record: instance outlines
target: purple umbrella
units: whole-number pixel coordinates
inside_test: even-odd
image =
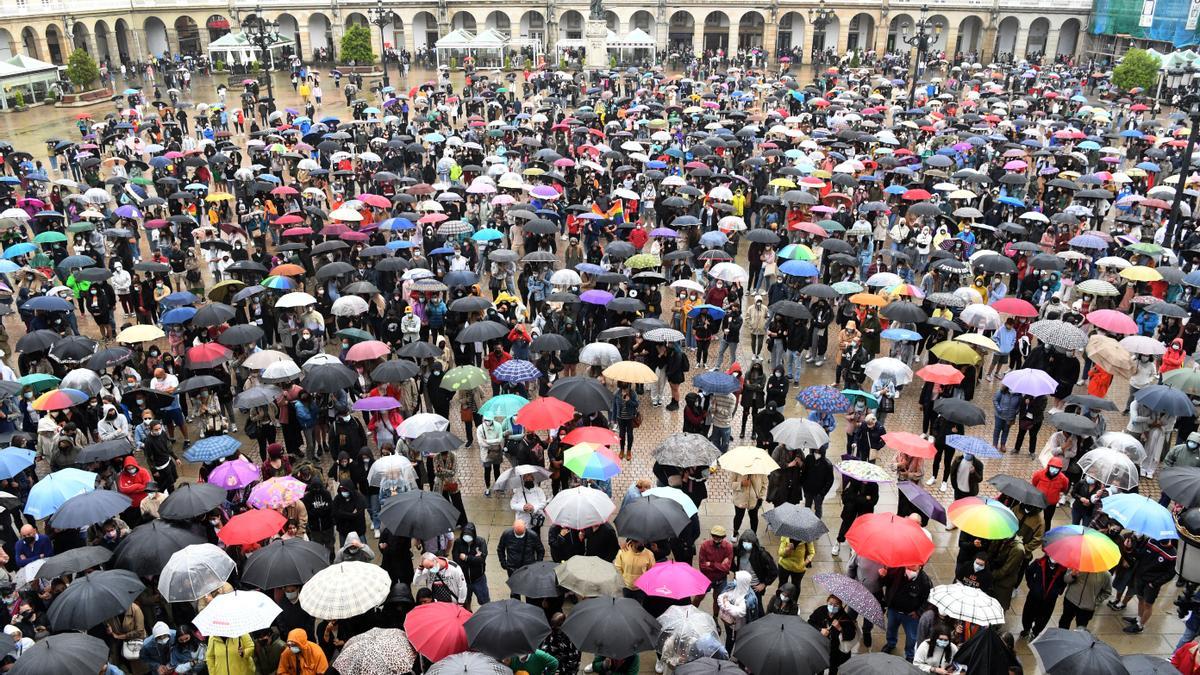
[[[937,521],[945,525],[947,520],[945,508],[938,500],[914,482],[908,481],[903,481],[898,484],[899,489],[917,509],[933,520]]]
[[[541,199],[552,199],[558,197],[559,195],[558,191],[553,187],[545,185],[539,185],[533,187],[530,191],[531,196]]]
[[[879,602],[863,584],[856,580],[839,573],[827,572],[814,575],[815,582],[823,587],[828,593],[841,599],[845,605],[856,611],[866,619],[877,626],[882,626],[886,623],[882,608]]]
[[[613,300],[614,296],[610,293],[606,291],[595,289],[583,292],[580,296],[581,301],[589,304],[605,306]]]
[[[261,473],[258,467],[243,458],[225,462],[214,468],[207,478],[207,482],[221,487],[226,490],[241,489],[253,483],[261,478]]]
[[[653,237],[672,238],[678,237],[678,232],[670,228],[660,227],[650,231],[649,236]]]
[[[1058,385],[1057,381],[1043,370],[1026,368],[1011,371],[1003,378],[1002,383],[1012,391],[1018,394],[1033,396],[1040,396],[1052,394],[1056,391]]]
[[[121,218],[136,219],[141,217],[140,213],[132,204],[128,204],[118,207],[115,211],[116,215]]]
[[[353,404],[352,409],[358,411],[380,412],[395,409],[401,407],[401,403],[391,396],[372,396],[360,399]]]

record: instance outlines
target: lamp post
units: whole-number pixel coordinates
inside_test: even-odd
[[[368,9],[369,21],[374,25],[378,26],[380,30],[381,62],[383,74],[382,81],[382,85],[385,87],[389,86],[389,81],[388,70],[386,60],[386,46],[385,37],[383,31],[384,26],[393,24],[396,15],[392,10],[384,8],[383,0],[377,0],[376,6]]]
[[[1178,231],[1181,212],[1181,205],[1187,182],[1192,170],[1192,158],[1200,131],[1200,95],[1194,88],[1180,99],[1178,107],[1182,111],[1186,112],[1190,125],[1190,129],[1172,204],[1163,243],[1164,247],[1173,248]]]
[[[917,48],[917,55],[914,63],[912,79],[910,83],[909,104],[910,109],[914,106],[916,81],[919,75],[919,68],[924,59],[933,38],[940,34],[942,27],[940,23],[934,23],[925,17],[929,7],[922,4],[920,17],[914,24],[914,35],[902,37],[904,43]]]
[[[822,0],[817,8],[810,8],[808,13],[809,21],[813,28],[814,44],[813,43],[814,58],[814,62],[818,60],[818,54],[824,51],[825,43],[825,30],[828,25],[834,18],[834,12],[826,7],[824,0]],[[820,42],[818,47],[817,40],[820,35]]]
[[[262,13],[261,5],[257,5],[253,16],[242,23],[242,27],[250,42],[262,52],[261,68],[267,73],[268,103],[269,111],[274,111],[275,107],[272,79],[268,67],[268,58],[270,58],[270,48],[279,40],[279,25],[277,21],[270,21],[265,18]]]

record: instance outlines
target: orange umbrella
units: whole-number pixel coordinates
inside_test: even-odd
[[[287,264],[278,265],[270,271],[270,275],[275,276],[303,276],[305,272],[304,268],[299,265],[291,263],[285,263]]]
[[[883,307],[889,303],[887,299],[879,295],[871,293],[858,293],[850,297],[850,301],[854,304],[868,306]]]
[[[914,433],[900,431],[885,433],[882,437],[887,446],[910,456],[926,459],[933,458],[936,454],[936,447],[929,441]]]
[[[953,366],[946,364],[934,364],[925,366],[914,374],[929,382],[944,385],[956,385],[962,382],[964,378],[963,373]]]

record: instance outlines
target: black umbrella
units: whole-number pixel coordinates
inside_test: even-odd
[[[456,450],[463,447],[464,441],[448,431],[432,431],[424,434],[410,441],[410,445],[425,456],[431,456],[443,452]]]
[[[732,655],[741,665],[756,675],[813,675],[828,668],[830,664],[829,639],[797,616],[770,614],[742,627],[739,631]]]
[[[661,628],[658,623],[635,599],[601,596],[583,601],[576,605],[561,628],[577,649],[605,657],[620,659],[653,649]]]
[[[977,258],[973,263],[973,267],[976,272],[984,272],[1000,274],[1013,273],[1017,271],[1015,262],[1011,259],[1002,255],[996,254],[994,255],[984,255]]]
[[[203,327],[217,326],[233,319],[236,315],[236,310],[232,307],[226,304],[217,302],[211,302],[199,308],[191,320],[192,326]]]
[[[966,426],[973,426],[985,424],[986,416],[981,408],[965,400],[948,398],[939,398],[934,405],[934,411],[948,421]]]
[[[76,578],[51,604],[47,613],[51,628],[57,633],[72,630],[87,631],[105,621],[126,611],[145,587],[136,574],[125,569],[93,572],[81,578]]]
[[[353,272],[355,268],[348,263],[340,261],[336,261],[323,266],[316,271],[316,276],[318,280],[325,280]]]
[[[641,301],[635,298],[625,297],[619,297],[612,300],[606,307],[607,310],[618,312],[639,312],[645,309],[645,304]]]
[[[963,643],[954,657],[954,663],[966,665],[966,671],[972,675],[1009,675],[1011,666],[1020,665],[1014,654],[1005,645],[997,631],[988,628],[979,631],[970,639]]]
[[[75,461],[76,465],[84,465],[96,462],[106,461],[131,454],[135,451],[131,442],[123,437],[90,444],[82,448]],[[71,527],[63,525],[55,527]]]
[[[1143,654],[1122,656],[1121,661],[1131,675],[1177,675],[1180,671],[1169,662],[1160,657]]]
[[[821,244],[821,250],[835,254],[851,254],[856,252],[855,247],[848,242],[840,239],[826,239]]]
[[[16,344],[16,351],[25,353],[43,351],[48,349],[53,346],[63,338],[57,333],[50,330],[41,329],[30,332],[19,338]]]
[[[811,312],[807,307],[798,302],[787,300],[780,300],[769,305],[769,310],[776,314],[790,318],[801,320],[807,320],[811,319]]]
[[[676,675],[744,675],[745,671],[735,662],[727,660],[720,660],[713,657],[705,657],[679,665],[675,670]]]
[[[810,542],[815,541],[828,532],[828,526],[810,509],[791,503],[785,503],[765,513],[765,517],[770,529],[779,536],[788,538],[793,541]]]
[[[1112,411],[1114,412],[1118,410],[1117,406],[1113,401],[1088,394],[1073,394],[1068,396],[1064,400],[1064,405],[1077,405],[1090,410]]]
[[[112,490],[92,490],[94,491],[76,495],[66,500],[49,520],[52,526],[59,529],[77,529],[100,523],[121,513],[130,507],[132,500],[127,496]]]
[[[1095,436],[1097,431],[1097,426],[1094,421],[1082,415],[1071,413],[1054,413],[1048,416],[1048,420],[1051,425],[1057,429],[1073,434],[1081,436]]]
[[[1121,662],[1120,654],[1109,645],[1099,640],[1085,630],[1068,630],[1055,627],[1050,627],[1030,643],[1030,647],[1037,655],[1048,675],[1127,675],[1128,671]]]
[[[319,543],[298,539],[276,541],[248,556],[241,578],[242,582],[251,586],[266,590],[292,585],[303,585],[319,571],[329,566],[330,558],[328,550]]]
[[[122,402],[128,407],[136,411],[147,409],[158,410],[169,407],[174,403],[174,396],[146,388],[136,388],[122,393]]]
[[[549,395],[571,404],[580,413],[586,415],[611,409],[613,393],[597,380],[587,377],[578,376],[559,379],[549,388]]]
[[[300,385],[307,391],[321,393],[332,394],[352,386],[357,383],[357,373],[339,362],[314,366],[306,371]]]
[[[395,534],[424,540],[447,532],[457,523],[460,513],[450,502],[438,495],[424,491],[409,491],[390,498],[380,513],[380,519],[386,529]]]
[[[998,474],[987,482],[994,487],[1003,495],[1007,496],[1023,504],[1040,508],[1045,508],[1046,504],[1045,496],[1027,480],[1005,474]]]
[[[493,306],[491,302],[486,299],[479,296],[471,295],[454,300],[449,307],[449,311],[466,313],[482,311],[489,309]]]
[[[265,334],[264,330],[256,325],[252,324],[239,324],[230,327],[223,331],[217,340],[219,344],[230,347],[242,345],[247,345],[258,342]]]
[[[50,356],[60,361],[80,361],[89,357],[96,352],[97,342],[85,336],[74,335],[63,338],[48,351]]]
[[[550,633],[550,627],[542,608],[514,599],[503,599],[482,605],[463,625],[471,649],[499,659],[533,652]]]
[[[831,286],[824,284],[814,283],[807,285],[800,290],[801,294],[819,298],[832,299],[838,297],[838,292]]]
[[[857,654],[839,668],[839,675],[919,675],[923,672],[901,657],[880,652]]]
[[[158,575],[174,553],[190,545],[205,543],[205,538],[186,529],[174,526],[162,520],[155,520],[133,529],[118,545],[115,551],[115,567],[130,570],[144,577],[152,577]]]
[[[406,381],[415,377],[419,374],[420,370],[416,363],[406,360],[391,360],[380,364],[371,371],[370,376],[373,381],[384,383],[397,383]]]
[[[572,348],[572,343],[565,337],[559,334],[553,333],[545,333],[534,338],[530,346],[530,350],[536,352],[553,351],[568,350]]]
[[[508,578],[507,583],[512,593],[529,598],[552,598],[558,596],[558,585],[556,571],[557,563],[546,561],[542,561],[526,565],[519,569]]]
[[[1188,395],[1181,391],[1170,386],[1161,384],[1152,384],[1138,390],[1135,395],[1135,399],[1141,406],[1153,411],[1170,415],[1176,417],[1191,417],[1195,415],[1195,409]]]
[[[1187,508],[1200,504],[1200,468],[1194,467],[1167,467],[1162,470],[1159,476],[1160,488],[1165,495]]]
[[[112,557],[112,552],[108,549],[101,546],[85,546],[66,551],[47,558],[38,570],[36,576],[40,579],[54,579],[64,575],[75,574],[107,563]]]
[[[660,541],[677,537],[690,521],[682,506],[673,500],[654,496],[644,496],[623,506],[614,522],[620,536],[642,542]]]
[[[203,375],[186,378],[182,381],[176,389],[176,394],[198,391],[221,386],[224,382],[213,376]]]
[[[100,371],[127,361],[132,357],[132,349],[122,346],[112,346],[99,350],[86,361],[85,366],[92,370]]]
[[[752,242],[761,243],[771,245],[778,243],[780,239],[779,235],[765,228],[756,228],[748,231],[743,237]]]
[[[455,341],[462,343],[479,342],[483,342],[504,337],[509,333],[509,329],[502,324],[494,321],[486,320],[473,323],[462,329],[458,333],[455,337]]]
[[[413,342],[403,346],[396,352],[399,356],[407,358],[419,359],[430,358],[437,358],[441,356],[442,352],[432,345],[427,342]]]
[[[219,486],[209,483],[183,483],[159,505],[159,516],[164,520],[186,521],[204,514],[221,505],[226,500],[226,491]]]
[[[924,323],[928,318],[927,313],[918,305],[911,302],[898,300],[892,302],[885,306],[880,310],[880,314],[893,321],[905,323]]]
[[[48,636],[23,652],[21,657],[8,673],[12,675],[44,675],[48,673],[98,673],[109,659],[109,647],[104,641],[83,633],[64,633]],[[14,647],[12,640],[5,634],[0,642],[0,653],[10,653]]]

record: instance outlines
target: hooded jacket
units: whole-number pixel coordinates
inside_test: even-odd
[[[451,552],[451,557],[461,568],[467,582],[472,583],[484,577],[486,569],[486,561],[488,554],[487,544],[486,540],[478,535],[476,526],[469,522],[462,527],[461,536],[455,539]],[[472,541],[468,542],[463,540],[468,536],[473,537]]]
[[[288,642],[294,643],[299,649],[298,653],[293,651],[290,646],[283,651],[279,661],[278,673],[289,675],[320,675],[328,670],[329,666],[326,656],[317,644],[308,640],[306,631],[298,628],[288,632],[287,637]]]
[[[747,554],[743,543],[751,543],[751,548],[748,554],[750,567],[759,583],[769,587],[778,577],[778,568],[776,563],[770,555],[760,544],[754,530],[745,530],[739,535],[734,552],[734,569],[738,568],[742,556]]]
[[[332,504],[332,511],[336,530],[344,536],[350,533],[365,532],[365,525],[366,501],[351,480],[342,480],[339,484],[338,494],[334,498]],[[349,496],[342,496],[347,492]]]
[[[751,589],[751,576],[749,572],[740,571],[735,574],[734,581],[726,585],[726,590],[718,596],[717,603],[721,620],[726,624],[736,630],[758,617],[761,612],[758,603],[757,597]]]
[[[1180,338],[1176,338],[1171,342],[1169,347],[1162,357],[1159,371],[1162,373],[1181,368],[1186,358],[1186,353],[1183,347],[1183,340]]]
[[[127,456],[124,461],[123,468],[117,480],[118,491],[132,499],[132,508],[139,508],[142,501],[146,495],[146,486],[151,480],[151,475],[145,468],[141,467],[133,456]],[[136,472],[131,475],[128,471],[130,467],[136,467]]]
[[[1191,432],[1185,441],[1174,446],[1168,451],[1163,463],[1163,467],[1200,467],[1200,431]]]

